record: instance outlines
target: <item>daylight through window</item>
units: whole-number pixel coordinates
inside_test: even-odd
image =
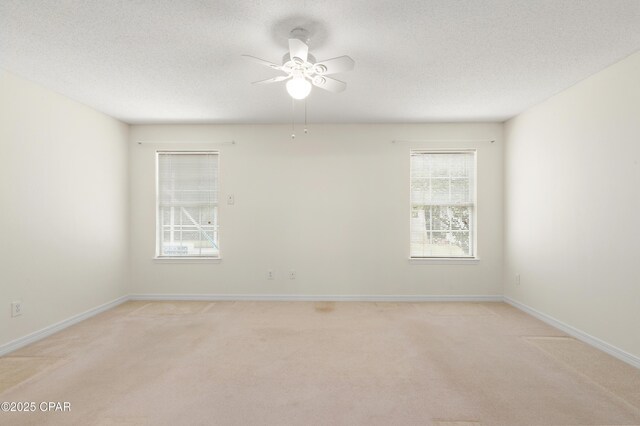
[[[218,152],[157,152],[157,183],[158,187],[157,202],[157,257],[219,257],[218,226]]]
[[[411,155],[411,184],[410,253],[411,258],[474,257],[475,181],[475,151],[445,152],[435,152],[413,151]]]

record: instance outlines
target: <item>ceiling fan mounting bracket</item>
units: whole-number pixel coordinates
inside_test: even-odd
[[[301,27],[297,27],[290,31],[290,38],[298,39],[308,45],[310,40],[309,33],[307,30]]]

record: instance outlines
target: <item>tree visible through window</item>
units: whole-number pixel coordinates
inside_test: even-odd
[[[430,152],[412,151],[411,156],[411,191],[410,254],[411,258],[436,257],[474,257],[475,179],[475,151],[447,152]]]
[[[157,206],[157,257],[219,257],[218,230],[218,152],[188,152],[157,152]]]

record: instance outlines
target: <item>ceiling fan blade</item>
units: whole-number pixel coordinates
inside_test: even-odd
[[[258,63],[269,67],[278,70],[282,69],[280,68],[282,67],[273,63],[253,56],[247,55],[240,55],[248,59]]]
[[[252,82],[252,84],[265,84],[283,81],[291,77],[289,76],[278,76],[276,77],[275,77],[259,81]]]
[[[319,62],[314,65],[314,71],[319,74],[323,75],[327,75],[336,73],[345,72],[353,70],[355,65],[355,61],[351,57],[347,56],[340,56],[332,59],[324,60]]]
[[[289,40],[290,57],[292,61],[294,58],[298,58],[305,62],[307,61],[308,53],[308,46],[302,41],[298,39],[293,38]]]
[[[312,84],[318,87],[331,92],[343,92],[346,88],[346,83],[329,77],[321,76],[317,76],[313,79]]]

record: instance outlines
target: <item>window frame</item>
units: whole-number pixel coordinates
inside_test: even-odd
[[[174,263],[182,261],[186,263],[197,262],[214,262],[216,263],[222,259],[222,254],[220,242],[221,237],[220,226],[220,216],[222,203],[220,202],[221,184],[220,176],[221,154],[219,150],[155,150],[155,217],[155,253],[154,260]],[[171,256],[161,255],[160,245],[162,240],[159,237],[161,220],[160,219],[159,169],[160,155],[164,154],[175,154],[179,155],[198,154],[213,154],[217,155],[218,166],[216,176],[218,191],[217,196],[218,200],[216,205],[218,209],[218,221],[217,225],[218,229],[218,238],[217,242],[218,248],[218,254],[214,256],[208,255],[196,256]]]
[[[474,148],[466,149],[409,149],[409,171],[408,178],[409,182],[408,211],[408,257],[410,261],[419,263],[422,262],[428,263],[432,262],[453,263],[457,261],[465,263],[479,261],[477,240],[478,218],[478,198],[477,194],[478,184],[478,150]],[[411,224],[413,204],[411,199],[412,193],[412,175],[411,156],[418,154],[468,154],[473,153],[473,186],[472,211],[470,216],[471,227],[469,235],[471,242],[470,246],[471,254],[468,256],[413,256],[411,249]]]

